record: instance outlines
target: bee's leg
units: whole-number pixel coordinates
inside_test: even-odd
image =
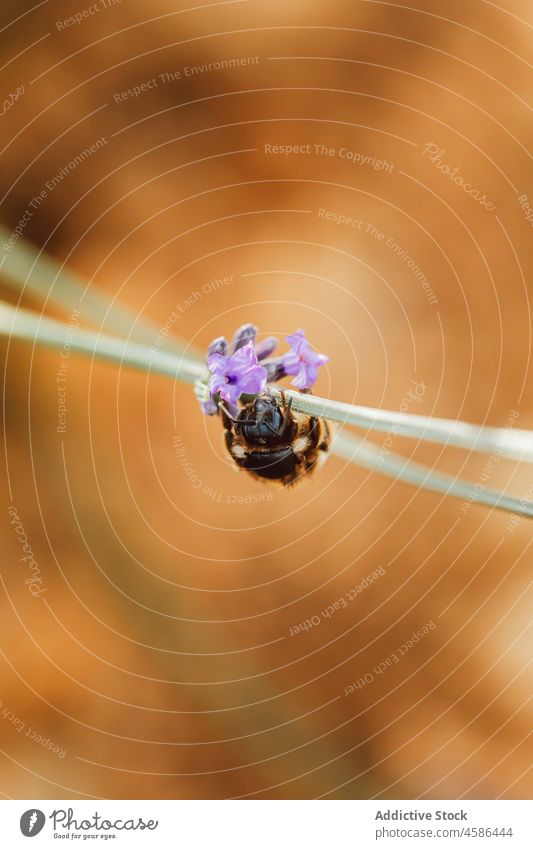
[[[309,422],[309,428],[308,435],[310,446],[324,452],[328,451],[330,440],[330,430],[327,421],[323,419],[319,419],[315,417],[310,417]]]
[[[317,456],[316,455],[311,458],[305,460],[305,468],[306,472],[310,472],[316,464],[317,460]]]
[[[281,434],[285,431],[289,423],[290,416],[290,412],[293,400],[294,399],[290,398],[288,403],[285,407],[285,400],[284,393],[282,390],[282,398],[285,408],[285,412],[283,420],[281,430]]]
[[[322,427],[324,432],[323,433],[322,438],[318,446],[319,450],[326,452],[329,450],[329,446],[331,438],[330,428],[326,420],[321,420]]]
[[[282,405],[284,408],[284,416],[281,427],[280,431],[274,431],[273,427],[269,429],[273,430],[279,437],[283,434],[289,422],[290,412],[293,400],[291,396],[288,402],[286,401],[285,392],[283,389],[280,390],[281,394]]]
[[[231,425],[237,423],[238,419],[232,416],[232,414],[223,401],[219,400],[218,407],[221,413],[224,428],[227,430],[231,430]]]
[[[224,439],[227,450],[231,453],[232,445],[233,447],[234,437],[232,431],[229,429],[225,429],[224,434]]]
[[[318,444],[320,432],[320,423],[318,418],[314,417],[309,417],[309,429],[307,434],[309,442],[310,447],[315,448]]]
[[[283,482],[284,486],[291,486],[299,482],[305,475],[308,470],[308,466],[306,460],[302,459],[295,464],[293,470],[289,474],[284,477]]]

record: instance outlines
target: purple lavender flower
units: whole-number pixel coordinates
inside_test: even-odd
[[[229,356],[219,353],[212,353],[208,358],[207,362],[210,375],[208,382],[212,400],[214,395],[219,395],[228,405],[232,414],[236,411],[239,398],[243,393],[250,394],[259,394],[265,388],[267,375],[266,369],[260,365],[255,351],[252,339]]]
[[[219,409],[215,396],[219,395],[225,402],[232,415],[238,414],[237,402],[241,394],[257,394],[265,388],[268,376],[267,368],[261,366],[259,362],[272,355],[279,341],[274,337],[268,337],[255,346],[255,341],[258,330],[253,324],[244,324],[236,331],[230,346],[224,337],[219,337],[212,342],[208,350],[207,362],[210,375],[208,383],[211,394],[209,400],[201,405],[206,415],[215,415]]]
[[[301,329],[286,337],[291,347],[291,351],[284,355],[281,360],[281,364],[284,374],[296,376],[291,383],[301,390],[311,387],[316,381],[318,374],[318,368],[328,362],[329,358],[325,355],[316,353],[311,347],[305,336],[305,332]]]
[[[290,351],[281,357],[276,357],[260,364],[274,353],[278,343],[276,337],[268,337],[256,345],[257,327],[251,324],[244,324],[236,331],[230,345],[224,337],[218,337],[209,345],[207,361],[209,372],[208,384],[210,393],[209,400],[201,404],[205,414],[214,416],[218,411],[218,399],[222,399],[232,416],[237,416],[239,409],[238,402],[241,394],[256,395],[263,391],[268,383],[273,383],[288,375],[294,376],[293,385],[302,390],[311,387],[317,379],[319,367],[329,361],[327,356],[317,353],[311,348],[303,330],[298,330],[293,334],[286,337],[291,347]]]

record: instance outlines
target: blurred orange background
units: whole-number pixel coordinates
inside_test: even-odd
[[[529,580],[531,525],[506,514],[414,489],[331,457],[313,478],[290,490],[263,485],[235,469],[223,448],[220,422],[203,416],[189,386],[71,356],[68,361],[66,432],[58,432],[58,353],[4,340],[4,517],[0,525],[2,591],[0,625],[0,791],[7,798],[526,798],[530,793]],[[192,5],[165,1],[27,3],[4,0],[1,13],[3,90],[0,220],[11,233],[30,209],[14,251],[31,242],[160,329],[201,349],[247,320],[280,338],[300,327],[329,359],[316,393],[369,406],[398,410],[414,384],[425,387],[410,412],[532,428],[530,278],[533,268],[527,204],[533,205],[531,161],[532,11],[526,0],[455,2],[259,2],[251,0]],[[525,497],[532,478],[526,465],[498,459],[486,473],[487,458],[391,436],[393,451]],[[41,593],[33,597],[9,508],[15,509],[42,576]],[[0,279],[2,299],[17,304],[20,294]],[[110,315],[101,314],[97,328],[111,333]],[[23,294],[21,304],[41,311],[44,305]],[[364,437],[382,447],[385,434],[368,432]],[[44,313],[69,318],[50,302]],[[79,323],[92,326],[81,305]],[[422,630],[403,655],[399,649]]]

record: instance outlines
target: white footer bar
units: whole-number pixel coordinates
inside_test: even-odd
[[[0,802],[0,845],[5,847],[32,846],[37,847],[82,845],[128,847],[194,847],[200,849],[286,849],[326,849],[330,847],[361,849],[368,847],[407,847],[414,849],[465,847],[490,847],[494,849],[529,849],[533,846],[532,803],[525,801],[276,801],[272,800],[184,801],[137,800],[95,801],[9,801]],[[35,836],[35,843],[27,842]]]

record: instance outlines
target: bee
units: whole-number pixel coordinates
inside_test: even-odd
[[[236,417],[232,417],[222,401],[218,404],[223,423],[225,443],[228,452],[236,464],[257,478],[278,481],[287,486],[294,484],[315,467],[318,461],[324,459],[330,444],[330,430],[326,420],[291,410],[292,398],[286,404],[283,392],[281,404],[266,390],[248,403],[243,404]]]

